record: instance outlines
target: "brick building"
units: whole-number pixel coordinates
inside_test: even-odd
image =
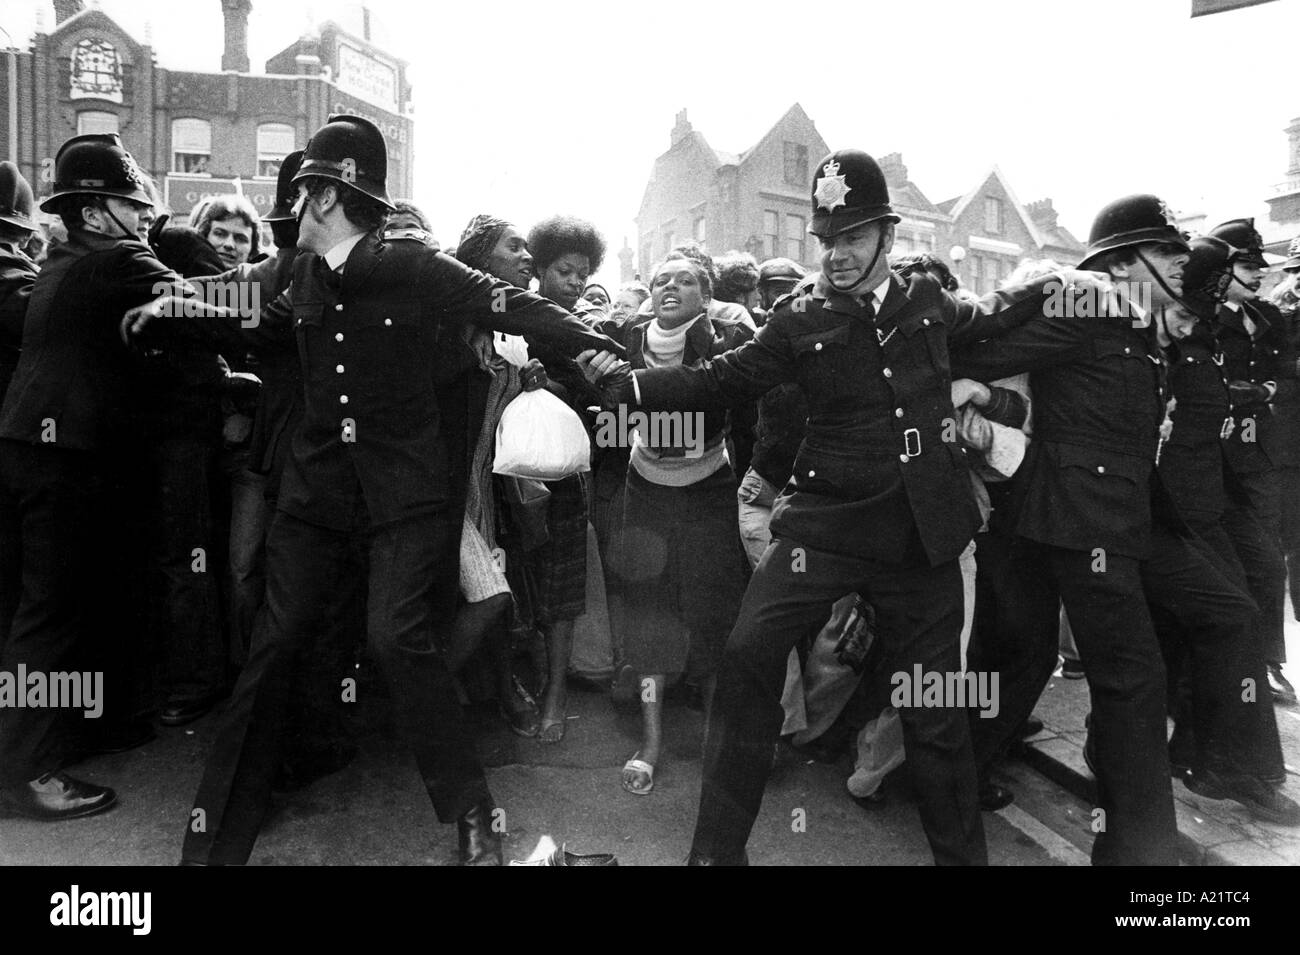
[[[1288,138],[1288,155],[1287,178],[1273,187],[1271,196],[1265,200],[1269,207],[1269,221],[1257,224],[1265,240],[1266,251],[1285,256],[1290,241],[1300,234],[1300,117],[1293,119],[1285,131]]]
[[[761,260],[779,254],[816,269],[819,255],[817,240],[807,233],[812,165],[830,150],[801,106],[795,103],[753,147],[737,155],[716,150],[687,121],[685,109],[677,115],[668,151],[657,158],[637,216],[637,265],[643,273],[676,243],[693,237],[714,253],[741,248]],[[1070,265],[1081,259],[1085,246],[1060,224],[1050,198],[1022,205],[998,168],[991,169],[969,193],[935,204],[910,178],[899,152],[877,157],[889,185],[892,203],[902,221],[896,227],[895,253],[934,252],[953,263],[966,286],[981,294],[994,288],[1022,259],[1052,257]]]
[[[251,0],[221,0],[225,27],[221,72],[183,71],[160,68],[148,40],[141,44],[98,8],[87,9],[80,0],[55,0],[56,25],[49,34],[38,28],[28,51],[17,54],[15,95],[0,97],[0,156],[13,156],[39,197],[50,194],[53,178],[53,157],[66,138],[82,133],[117,132],[143,169],[158,182],[165,204],[182,216],[205,195],[241,192],[263,213],[271,208],[280,160],[305,142],[333,111],[355,113],[374,121],[384,133],[389,152],[389,191],[394,196],[410,196],[412,188],[413,125],[405,63],[330,21],[300,38],[266,63],[266,74],[251,74],[247,44]],[[11,122],[11,100],[16,100],[16,122]]]

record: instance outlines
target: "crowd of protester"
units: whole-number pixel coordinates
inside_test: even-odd
[[[566,740],[568,682],[576,674],[640,706],[641,740],[617,777],[627,794],[649,796],[664,765],[664,705],[678,687],[702,706],[713,771],[761,782],[772,758],[764,720],[801,752],[828,762],[853,754],[848,790],[867,810],[885,801],[890,776],[912,763],[923,784],[972,759],[979,808],[997,810],[1015,797],[989,777],[997,758],[1043,726],[1030,713],[1049,675],[1101,680],[1093,694],[1136,694],[1138,663],[1114,663],[1094,632],[1107,618],[1070,620],[1072,570],[1054,564],[1051,595],[1031,594],[1019,538],[1057,545],[1018,521],[1047,480],[1094,481],[1094,464],[1071,438],[1061,367],[1094,347],[1067,334],[1024,340],[1021,366],[980,342],[958,351],[958,326],[994,309],[968,292],[938,255],[893,255],[884,282],[853,300],[883,318],[896,288],[950,303],[952,378],[942,382],[962,475],[956,488],[907,484],[907,494],[968,494],[979,515],[951,553],[961,594],[953,624],[957,669],[1002,674],[1001,713],[949,737],[889,697],[902,619],[892,594],[835,577],[784,650],[779,714],[745,695],[770,682],[778,663],[745,656],[742,604],[771,591],[798,488],[834,506],[842,489],[813,483],[860,481],[836,422],[892,375],[888,366],[858,392],[849,327],[813,323],[795,336],[770,319],[805,296],[832,310],[831,277],[789,260],[682,244],[617,290],[592,282],[605,260],[606,242],[591,221],[558,215],[524,228],[485,210],[441,253],[494,283],[578,317],[611,361],[575,356],[574,349],[466,319],[440,327],[432,376],[459,558],[432,571],[457,581],[436,636],[456,700],[491,704],[512,732],[554,747]],[[341,279],[305,271],[299,230],[329,221],[324,189],[383,242],[440,249],[420,208],[336,176],[311,175],[300,151],[284,161],[275,208],[263,218],[242,196],[210,197],[179,222],[143,176],[116,191],[64,189],[38,218],[31,190],[11,164],[0,165],[0,389],[9,389],[0,418],[0,660],[105,673],[107,709],[102,720],[40,720],[14,711],[0,714],[4,809],[53,820],[106,810],[116,797],[62,771],[91,755],[135,749],[224,705],[288,599],[274,579],[276,510],[302,511],[294,446],[311,428],[315,339],[294,349],[264,333],[121,338],[116,323],[85,345],[69,327],[92,308],[60,285],[61,303],[43,302],[41,277],[96,254],[132,257],[119,286],[101,274],[82,292],[112,290],[115,315],[150,301],[146,280],[235,281],[262,309],[311,276],[345,300],[353,259]],[[1155,531],[1158,559],[1116,543],[1112,561],[1136,554],[1162,657],[1155,693],[1177,726],[1167,752],[1173,776],[1215,798],[1233,798],[1270,823],[1300,825],[1300,810],[1277,790],[1283,774],[1270,703],[1296,703],[1281,669],[1283,596],[1300,560],[1300,384],[1300,245],[1267,301],[1258,292],[1269,268],[1251,224],[1237,219],[1190,243],[1170,226],[1096,227],[1085,267],[1118,282],[1141,262],[1161,289],[1150,360],[1166,367],[1158,472],[1179,513],[1178,533]],[[366,665],[382,574],[369,536],[351,533],[329,566],[332,612],[316,620],[327,635],[265,665],[291,686],[274,747],[273,785],[289,791],[346,766],[357,750],[340,718],[339,681]],[[521,395],[545,389],[579,417],[591,438],[591,468],[546,481],[496,473],[493,462],[506,409]],[[660,400],[650,382],[680,384],[701,425],[693,443],[640,431],[613,446],[596,438],[613,366],[648,408]],[[921,809],[939,861],[977,861],[983,833],[963,815],[968,845],[943,844],[944,798],[967,799],[956,785]],[[1228,640],[1259,678],[1263,717],[1230,715],[1221,691],[1241,683],[1220,652]],[[40,356],[65,348],[63,370],[93,370],[74,383],[89,413],[37,375]],[[1006,301],[1070,271],[1071,264],[1025,260],[1004,285]],[[924,529],[896,541],[913,565],[941,562]],[[1109,766],[1120,765],[1114,714],[1097,701],[1100,743]],[[32,420],[63,428],[57,459],[35,457]],[[813,393],[791,373],[766,381],[783,347],[797,373],[826,379]],[[76,357],[83,346],[115,353],[112,380]],[[907,431],[903,466],[933,438],[924,426]],[[481,850],[475,824],[462,829],[462,855],[474,862]],[[1232,429],[1269,430],[1258,448],[1233,444]],[[1166,255],[1174,295],[1142,255]],[[850,515],[842,533],[870,538],[879,528]],[[1141,367],[1116,400],[1143,401]],[[364,213],[348,207],[356,190],[380,202]],[[734,841],[712,845],[717,861],[736,861]],[[875,333],[883,354],[903,322]],[[296,296],[285,320],[312,322]],[[1193,593],[1216,602],[1195,621]],[[343,443],[368,425],[343,418]],[[1195,534],[1196,558],[1171,557]],[[711,736],[717,700],[731,707]],[[696,849],[709,845],[703,809]],[[834,231],[819,233],[831,262]],[[1144,215],[1132,200],[1114,215]]]

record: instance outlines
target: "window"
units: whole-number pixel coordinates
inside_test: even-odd
[[[119,132],[119,123],[117,114],[112,112],[94,111],[82,111],[77,113],[77,135],[115,133]]]
[[[994,291],[998,288],[1000,282],[1001,272],[1001,263],[998,257],[994,256],[989,256],[984,259],[985,278],[983,294]]]
[[[278,176],[281,163],[285,156],[295,149],[295,137],[293,128],[287,124],[275,123],[268,123],[257,126],[257,177],[274,178]]]
[[[785,218],[786,234],[786,256],[796,262],[802,263],[805,257],[806,227],[806,221],[802,215],[787,214]]]
[[[764,235],[763,246],[763,258],[771,258],[778,255],[777,249],[779,241],[778,226],[779,218],[777,212],[770,210],[763,210],[763,231]]]
[[[985,199],[985,232],[990,235],[1000,235],[1003,231],[1003,207],[1000,199],[989,197]]]
[[[702,246],[706,243],[706,223],[705,218],[701,216],[694,220],[693,233],[693,237],[696,242]]]
[[[203,175],[209,175],[209,165],[211,158],[211,125],[208,121],[197,119],[179,119],[172,122],[172,172]]]
[[[784,180],[787,185],[802,187],[808,186],[810,181],[808,167],[808,150],[807,145],[789,142],[784,142]]]

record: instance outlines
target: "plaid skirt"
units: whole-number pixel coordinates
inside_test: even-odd
[[[521,556],[531,600],[534,624],[543,626],[578,619],[586,610],[588,500],[584,475],[576,475],[556,482],[546,482],[551,494],[546,523],[548,535],[547,542]]]

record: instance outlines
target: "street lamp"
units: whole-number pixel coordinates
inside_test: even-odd
[[[961,265],[966,256],[966,251],[961,245],[954,245],[949,252],[950,258],[954,265],[954,271],[961,279]]]

